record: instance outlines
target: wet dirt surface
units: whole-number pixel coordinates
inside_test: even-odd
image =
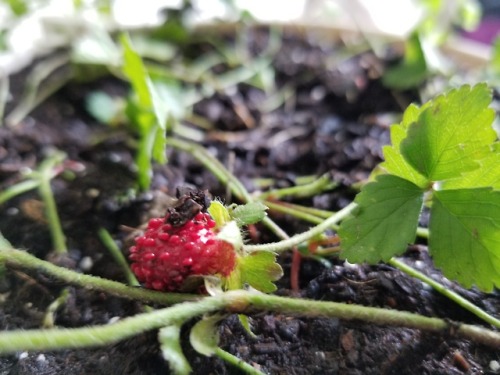
[[[394,93],[383,87],[379,78],[383,64],[369,52],[341,58],[336,56],[338,48],[313,39],[304,41],[287,35],[273,62],[278,86],[288,85],[295,94],[277,109],[265,113],[261,108],[268,98],[258,89],[242,83],[234,90],[216,94],[196,105],[194,111],[215,125],[202,143],[252,191],[258,188],[257,178],[275,178],[274,186],[293,186],[299,176],[328,173],[340,186],[301,202],[322,209],[337,210],[351,202],[356,192],[350,185],[365,179],[381,159],[381,146],[389,142],[388,127],[407,104],[416,99],[414,92]],[[157,197],[165,193],[174,195],[178,186],[189,186],[205,189],[229,203],[232,199],[218,181],[188,154],[169,149],[169,164],[156,166],[151,191],[139,194],[132,193],[135,182],[134,153],[129,132],[99,124],[86,112],[83,104],[87,94],[96,89],[124,91],[123,84],[108,77],[89,84],[71,83],[43,103],[17,127],[0,127],[0,189],[5,188],[19,181],[19,170],[35,168],[53,148],[63,150],[77,167],[73,173],[59,175],[52,184],[70,252],[63,264],[78,271],[125,282],[123,274],[96,235],[100,227],[106,228],[128,253],[124,243],[128,234],[122,227],[136,228],[155,213]],[[376,326],[362,322],[333,319],[295,317],[263,312],[249,317],[255,338],[246,333],[235,316],[226,319],[220,327],[221,347],[270,374],[496,374],[491,361],[500,361],[500,351],[447,335],[439,335],[408,329]],[[331,257],[329,268],[312,259],[303,259],[300,274],[300,297],[326,301],[336,301],[403,310],[480,325],[481,321],[420,282],[387,265],[351,265]],[[169,368],[160,354],[155,331],[115,345],[98,349],[19,353],[0,358],[0,374],[166,374]],[[0,328],[4,330],[39,328],[48,306],[66,286],[41,274],[8,269],[0,280]],[[32,190],[1,205],[0,230],[15,247],[26,249],[43,260],[51,257],[51,242],[37,192]],[[68,301],[56,314],[56,326],[77,327],[100,324],[141,312],[140,304],[97,292],[70,287]],[[433,268],[425,245],[416,245],[408,249],[403,260],[443,283],[494,315],[500,312],[500,296],[463,289],[445,279]],[[237,370],[218,359],[201,357],[186,342],[184,349],[196,374],[239,374]],[[290,236],[305,229],[310,225],[270,211],[271,215]],[[282,254],[279,259],[285,271],[276,294],[290,296],[290,254]],[[276,239],[261,228],[260,241]],[[251,49],[259,50],[259,33],[252,41]],[[13,82],[23,82],[21,73]]]

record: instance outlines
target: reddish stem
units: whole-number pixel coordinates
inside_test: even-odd
[[[290,274],[290,281],[292,292],[297,293],[299,292],[300,288],[299,284],[300,272],[301,259],[302,257],[300,253],[297,248],[294,248],[293,251],[292,256],[292,260]]]

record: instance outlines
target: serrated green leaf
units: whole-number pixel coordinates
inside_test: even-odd
[[[425,107],[419,107],[412,104],[405,111],[401,123],[392,125],[390,130],[391,138],[391,145],[382,147],[385,161],[379,166],[387,171],[387,172],[412,182],[417,185],[423,187],[427,186],[430,182],[418,172],[405,160],[400,151],[400,145],[402,141],[407,135],[407,130],[411,123],[416,122],[421,112]]]
[[[269,293],[274,292],[277,288],[273,282],[279,280],[283,275],[283,271],[280,265],[276,261],[276,256],[274,253],[266,251],[256,251],[258,252],[253,252],[243,257],[240,257],[238,261],[239,281],[241,283],[240,288],[246,283],[255,289],[265,293]]]
[[[487,155],[484,159],[478,160],[480,167],[474,170],[465,173],[458,178],[445,181],[441,186],[441,189],[479,188],[480,187],[491,187],[500,191],[500,142],[496,142],[492,147],[492,152]]]
[[[476,160],[484,158],[488,154],[490,145],[496,138],[496,134],[491,125],[494,119],[494,111],[488,107],[491,102],[491,93],[485,84],[479,84],[472,87],[465,85],[431,101],[427,108],[420,114],[417,121],[410,125],[407,132],[407,136],[401,143],[400,150],[406,160],[420,173],[432,181],[437,181],[460,176],[461,173],[480,167]]]
[[[247,225],[256,223],[261,221],[265,218],[267,214],[266,212],[268,208],[264,204],[260,202],[251,202],[243,205],[239,205],[231,212],[231,216],[237,221],[239,225]]]
[[[158,336],[163,357],[169,362],[170,368],[174,374],[181,375],[186,375],[190,374],[192,370],[182,351],[180,340],[180,336],[181,326],[166,326],[159,330],[159,334]]]
[[[340,226],[338,233],[341,239],[341,256],[351,262],[365,262],[375,263],[379,261],[386,260],[405,251],[407,245],[413,242],[415,238],[419,215],[422,207],[424,190],[411,182],[393,175],[380,175],[375,181],[365,185],[357,196],[355,202],[359,205],[353,216],[343,221]]]
[[[443,270],[444,275],[459,282],[468,288],[474,285],[484,291],[492,291],[495,286],[500,288],[500,191],[495,191],[489,188],[444,190],[434,192],[431,211],[429,245],[435,264]]]
[[[193,348],[199,353],[206,356],[212,356],[218,347],[219,338],[218,329],[218,324],[224,316],[217,314],[215,315],[207,316],[205,317],[194,325],[190,332],[190,342]]]

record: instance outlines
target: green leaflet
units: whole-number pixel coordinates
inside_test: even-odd
[[[491,93],[485,84],[479,84],[471,88],[468,84],[436,98],[419,114],[417,121],[412,123],[408,129],[406,138],[401,142],[400,151],[409,164],[431,181],[438,181],[459,176],[465,171],[473,170],[479,167],[477,160],[484,158],[490,151],[490,145],[496,140],[496,134],[491,125],[494,119],[494,111],[488,107],[491,101]]]
[[[360,209],[350,218],[341,223],[339,232],[342,242],[342,256],[353,262],[367,261],[373,263],[387,259],[404,251],[406,244],[413,241],[424,192],[433,193],[429,230],[429,247],[437,266],[441,267],[445,276],[457,280],[467,287],[474,285],[488,292],[500,285],[500,190],[500,145],[493,127],[494,111],[488,107],[491,101],[491,93],[485,83],[473,86],[465,85],[425,103],[421,108],[411,104],[403,115],[402,121],[391,128],[391,145],[383,147],[385,162],[380,165],[389,174],[380,176],[372,183],[366,185],[356,199]]]
[[[492,291],[495,286],[500,288],[500,191],[494,191],[489,188],[479,188],[475,189],[463,189],[438,191],[434,192],[431,212],[429,245],[435,264],[442,269],[444,274],[449,278],[457,280],[466,287],[474,285],[485,291]]]
[[[379,175],[375,181],[364,186],[361,192],[356,198],[358,208],[353,216],[343,221],[338,232],[341,239],[342,252],[341,256],[351,262],[370,262],[374,263],[383,260],[387,260],[396,255],[404,252],[408,244],[414,241],[420,212],[422,207],[424,190],[413,183],[394,175]]]
[[[234,208],[231,213],[231,216],[237,221],[238,225],[247,225],[256,223],[261,221],[265,218],[267,214],[266,212],[268,208],[261,202],[251,202],[243,205],[239,205]]]
[[[383,152],[385,160],[380,166],[389,173],[410,181],[419,186],[424,187],[428,185],[428,180],[412,167],[405,159],[401,153],[400,148],[400,144],[407,135],[407,130],[410,125],[418,120],[419,115],[426,106],[420,107],[412,104],[405,110],[401,123],[392,125],[390,132],[392,145],[383,146]]]
[[[140,136],[139,145],[136,157],[136,162],[138,166],[138,175],[139,185],[146,190],[149,186],[152,174],[152,169],[151,160],[154,159],[163,164],[166,160],[165,148],[166,144],[166,129],[169,122],[170,115],[169,102],[163,99],[167,96],[161,93],[169,91],[167,89],[159,92],[159,83],[155,84],[151,79],[144,64],[139,54],[135,51],[129,38],[127,35],[122,35],[121,42],[123,49],[123,65],[122,69],[123,73],[131,83],[135,96],[135,101],[129,105],[128,112],[130,116],[134,118],[135,125]]]
[[[214,314],[216,315],[206,316],[195,324],[191,330],[189,339],[192,346],[197,352],[205,356],[212,356],[215,352],[218,346],[219,339],[218,330],[218,325],[224,316],[220,314]]]
[[[240,283],[234,289],[240,288],[246,284],[264,293],[270,293],[276,291],[277,288],[273,282],[279,280],[283,275],[283,271],[280,265],[276,261],[276,256],[274,253],[265,251],[258,251],[244,255],[246,256],[238,258],[238,278],[233,282]]]
[[[479,187],[491,187],[500,191],[500,142],[496,142],[491,148],[491,152],[486,155],[483,159],[477,161],[480,167],[471,171],[464,173],[460,177],[443,182],[442,189],[476,188]]]

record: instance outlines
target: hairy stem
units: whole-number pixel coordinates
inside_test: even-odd
[[[239,358],[232,354],[220,348],[216,348],[215,353],[218,357],[242,371],[250,375],[265,375],[265,374]]]
[[[140,286],[140,284],[128,265],[128,263],[120,249],[108,231],[104,228],[100,228],[98,231],[98,235],[102,242],[106,247],[116,262],[122,269],[125,275],[128,284],[132,286]]]
[[[66,238],[63,232],[53,192],[51,186],[51,181],[54,176],[53,172],[55,167],[62,162],[66,155],[60,153],[56,153],[42,163],[38,172],[34,172],[34,177],[39,180],[38,190],[44,204],[52,240],[55,252],[62,254],[67,252]]]
[[[249,252],[258,251],[264,251],[281,252],[289,249],[316,236],[321,234],[326,230],[334,226],[350,214],[357,206],[355,203],[351,203],[316,226],[307,231],[306,231],[282,241],[267,244],[249,245],[244,245],[244,250]]]
[[[427,317],[413,313],[401,311],[333,302],[315,301],[251,293],[246,293],[245,297],[252,308],[259,310],[273,311],[296,315],[312,317],[333,317],[345,320],[358,320],[379,325],[398,326],[448,334],[469,339],[496,348],[500,347],[500,333],[481,327],[465,324],[450,322],[443,319]]]
[[[464,298],[431,278],[418,271],[399,260],[393,258],[388,261],[388,263],[409,275],[422,281],[429,285],[438,292],[452,300],[460,306],[472,313],[486,322],[500,329],[500,320],[492,316],[477,306],[468,301]]]
[[[310,197],[319,194],[324,191],[328,189],[332,189],[339,185],[333,182],[329,176],[325,174],[322,176],[313,180],[313,181],[306,184],[293,186],[279,189],[274,189],[264,192],[259,195],[259,200],[270,199],[279,199],[292,196],[295,198],[299,198]]]
[[[10,353],[21,350],[45,350],[94,347],[112,344],[150,330],[172,325],[179,325],[190,319],[201,315],[205,313],[222,309],[226,304],[225,298],[206,298],[196,302],[186,302],[170,307],[126,318],[116,323],[90,327],[67,329],[62,328],[4,332],[0,333],[0,353]]]
[[[500,333],[471,325],[452,323],[442,319],[422,316],[414,313],[334,302],[314,301],[275,296],[243,291],[231,291],[211,297],[206,297],[196,302],[186,302],[170,307],[126,318],[114,324],[82,328],[39,330],[13,331],[0,333],[0,353],[10,353],[21,350],[45,350],[93,347],[111,344],[149,330],[156,329],[174,324],[179,325],[195,317],[214,311],[227,310],[232,312],[271,311],[295,315],[314,317],[322,316],[347,320],[360,320],[367,323],[404,327],[423,330],[465,338],[496,348],[500,347]]]
[[[75,285],[91,290],[104,291],[108,293],[119,297],[141,301],[147,303],[156,303],[164,305],[168,305],[186,301],[199,299],[199,296],[186,294],[168,293],[163,293],[136,287],[130,287],[124,284],[114,281],[94,276],[82,274],[76,272],[65,268],[59,267],[49,262],[41,260],[24,251],[22,251],[3,246],[0,240],[0,262],[5,264],[10,267],[41,272],[47,275],[70,284]]]

